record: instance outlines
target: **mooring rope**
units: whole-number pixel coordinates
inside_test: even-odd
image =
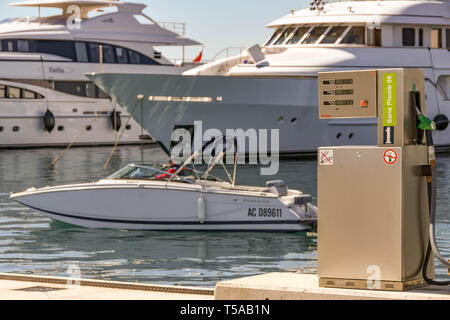
[[[50,165],[49,167],[51,168],[55,167],[54,166],[64,155],[74,144],[93,124],[100,116],[100,115],[104,113],[106,111],[102,111],[97,114],[97,115],[80,133],[65,149],[62,153],[60,153]]]
[[[138,102],[143,99],[139,99],[141,100],[137,100],[133,108],[133,110],[128,119],[125,125],[122,129],[122,131],[115,143],[115,144],[104,166],[104,169],[107,170],[107,166],[108,167],[112,157],[113,156],[124,133],[126,128],[128,125],[137,108]]]

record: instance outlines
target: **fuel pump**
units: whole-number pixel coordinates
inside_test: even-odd
[[[435,159],[431,133],[435,128],[435,123],[426,117],[424,71],[417,69],[383,69],[378,70],[328,72],[319,73],[319,114],[321,119],[364,118],[377,118],[377,146],[342,146],[322,147],[318,149],[318,273],[320,286],[327,287],[391,290],[401,291],[428,284],[438,284],[434,279],[434,255],[449,267],[448,263],[439,253],[434,238],[434,225],[436,193]]]

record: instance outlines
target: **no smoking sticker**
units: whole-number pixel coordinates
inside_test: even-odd
[[[386,151],[385,151],[383,155],[384,162],[389,165],[391,165],[395,164],[398,158],[398,155],[396,151],[391,149],[390,149]]]
[[[334,165],[334,154],[333,150],[320,150],[320,165],[327,165],[331,166]]]

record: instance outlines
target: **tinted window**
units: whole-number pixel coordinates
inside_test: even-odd
[[[310,28],[311,27],[308,26],[304,27],[299,27],[295,32],[291,39],[288,42],[288,44],[296,44],[300,41]]]
[[[419,46],[422,47],[423,45],[423,30],[421,27],[419,30]]]
[[[415,44],[415,29],[413,28],[403,28],[402,35],[402,40],[403,46],[414,46]]]
[[[68,94],[84,97],[95,98],[109,98],[106,94],[91,82],[62,81],[56,81],[54,86],[55,90]]]
[[[315,27],[310,33],[307,37],[303,42],[303,44],[314,44],[326,30],[328,28],[326,27]]]
[[[131,50],[129,50],[130,62],[130,63],[135,64],[140,64],[140,57],[138,53]]]
[[[12,40],[3,40],[3,50],[6,51],[13,52],[14,50],[14,41]]]
[[[115,62],[114,53],[113,47],[109,45],[102,45],[103,49],[103,62],[106,63],[113,63]]]
[[[365,44],[365,27],[352,27],[352,28],[347,34],[341,43],[346,44]]]
[[[0,98],[6,98],[6,86],[2,85],[0,85]]]
[[[290,27],[283,31],[281,35],[278,39],[274,44],[275,45],[279,45],[284,43],[288,38],[294,30],[294,28]]]
[[[109,98],[107,94],[102,90],[98,87],[96,87],[96,97],[99,98]]]
[[[321,42],[322,43],[328,44],[331,43],[335,43],[337,40],[347,28],[348,27],[335,26],[337,27],[332,27],[332,28],[329,32],[324,38]]]
[[[76,42],[75,44],[75,48],[78,62],[88,62],[89,60],[87,51],[86,46],[86,44],[82,42]]]
[[[94,83],[92,83],[88,82],[87,84],[86,82],[86,96],[91,98],[95,98],[96,96],[96,87]]]
[[[118,63],[124,63],[124,64],[128,63],[128,59],[127,52],[124,48],[116,47],[116,52]]]
[[[65,93],[74,95],[78,96],[82,96],[85,97],[86,95],[86,82],[80,82],[60,81],[55,81],[55,90]]]
[[[89,43],[88,46],[89,47],[90,61],[93,62],[99,63],[99,45],[95,43]]]
[[[267,45],[269,45],[273,44],[273,43],[281,33],[283,30],[283,28],[279,28],[281,29],[277,29],[269,40],[266,44]]]
[[[446,45],[447,49],[450,49],[450,29],[446,29]]]
[[[17,40],[17,51],[22,52],[28,52],[30,51],[29,42],[26,40]]]
[[[67,41],[50,41],[40,40],[36,42],[36,53],[45,53],[63,57],[70,59],[74,61],[76,60],[75,53],[74,43]]]

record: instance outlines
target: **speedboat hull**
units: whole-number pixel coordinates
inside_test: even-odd
[[[90,228],[157,230],[178,230],[256,231],[272,231],[295,232],[309,229],[311,220],[303,219],[283,202],[281,198],[273,194],[261,192],[238,191],[225,188],[208,187],[203,190],[201,186],[171,182],[151,181],[147,182],[102,180],[96,183],[32,189],[11,195],[12,199],[55,220],[79,226]],[[301,207],[306,211],[310,210],[310,215],[315,215],[317,209],[311,203]],[[204,209],[204,223],[199,217]]]

